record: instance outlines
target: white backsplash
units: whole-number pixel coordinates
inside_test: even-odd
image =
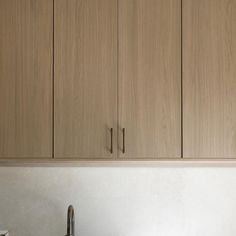
[[[8,229],[11,236],[64,236],[66,232],[66,215],[68,204],[74,204],[76,219],[76,236],[236,236],[236,169],[232,168],[111,168],[77,168],[1,167],[0,172],[0,229]]]

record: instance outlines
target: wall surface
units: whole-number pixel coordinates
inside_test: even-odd
[[[8,229],[11,236],[64,236],[66,232],[66,213],[68,204],[73,204],[76,211],[76,235],[80,236],[223,236],[236,236],[236,170],[232,168],[112,168],[39,168],[1,167],[0,172],[0,229]]]

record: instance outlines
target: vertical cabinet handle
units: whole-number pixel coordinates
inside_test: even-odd
[[[122,151],[124,155],[125,152],[125,128],[122,129],[123,139],[123,146]]]
[[[112,155],[113,153],[113,128],[111,128],[110,131],[111,138],[110,151]]]

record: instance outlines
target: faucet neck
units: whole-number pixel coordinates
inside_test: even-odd
[[[75,236],[74,231],[75,233],[74,227],[75,223],[74,216],[74,209],[72,205],[71,204],[68,208],[67,217],[67,236]]]

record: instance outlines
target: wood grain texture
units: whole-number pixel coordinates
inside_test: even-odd
[[[122,137],[121,130],[124,126],[126,130],[125,140],[126,146],[126,154],[119,153],[119,157],[132,158],[156,158],[160,157],[169,158],[177,158],[181,156],[181,0],[120,0],[119,3],[119,120],[120,130],[119,149],[122,150]]]
[[[203,158],[235,158],[236,156],[236,70],[236,0],[183,0],[183,83],[184,105],[183,109],[184,139],[184,156],[192,158],[194,157]]]
[[[52,45],[53,19],[53,1],[47,0],[0,0],[0,158],[32,158],[36,157],[44,158],[52,156],[52,59],[52,53],[53,49]]]
[[[55,158],[111,158],[116,156],[117,131],[117,27],[117,0],[55,0]],[[114,153],[110,154],[110,128],[114,128]]]

